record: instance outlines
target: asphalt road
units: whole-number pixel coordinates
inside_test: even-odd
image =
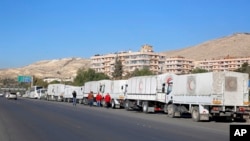
[[[78,104],[75,108],[71,103],[56,102],[21,98],[17,100],[8,100],[3,97],[0,97],[0,141],[119,141],[181,141],[229,141],[229,125],[233,123],[225,122],[194,122],[188,118],[169,118],[164,114],[147,114],[134,111],[127,111],[123,109],[111,109],[92,107]]]

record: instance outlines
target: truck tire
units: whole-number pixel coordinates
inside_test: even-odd
[[[82,104],[83,102],[82,98],[81,100],[80,98],[78,101],[79,104]]]
[[[124,106],[127,111],[131,110],[130,109],[130,101],[128,100],[125,101],[125,106]]]
[[[83,103],[84,105],[88,105],[88,100],[85,98],[83,98]]]
[[[175,116],[175,113],[177,108],[176,105],[172,104],[168,105],[168,116],[172,118],[176,117]]]
[[[146,100],[144,103],[143,101],[142,109],[144,113],[148,113],[148,102]]]
[[[193,121],[198,122],[200,121],[200,118],[199,107],[193,107],[192,112],[192,117]]]
[[[111,102],[111,106],[114,110],[116,107],[114,100],[112,100]]]
[[[168,105],[166,103],[164,106],[164,113],[168,113]]]
[[[106,103],[104,99],[101,100],[101,105],[102,107],[106,107]]]

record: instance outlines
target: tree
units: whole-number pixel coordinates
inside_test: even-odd
[[[122,77],[123,72],[123,68],[121,60],[117,57],[116,56],[114,67],[114,72],[112,74],[113,78],[116,79],[121,79]]]
[[[124,77],[128,78],[136,76],[142,76],[153,75],[155,74],[151,71],[150,71],[148,67],[145,67],[141,69],[136,68],[132,73],[130,73]]]
[[[67,85],[73,85],[75,84],[71,81],[65,81],[64,84]]]
[[[97,80],[110,79],[109,76],[105,75],[107,74],[101,73],[95,73],[95,76],[93,81]]]
[[[34,86],[38,86],[47,87],[48,85],[48,83],[44,81],[43,80],[43,79],[38,78],[34,76],[33,77],[33,84]]]
[[[17,83],[15,79],[9,78],[5,78],[0,81],[2,82],[4,86],[16,84]]]
[[[203,73],[208,72],[208,70],[199,68],[198,67],[194,69],[191,71],[192,74],[197,73]]]
[[[79,69],[77,72],[77,75],[75,79],[74,78],[74,82],[73,84],[77,86],[81,86],[84,85],[85,82],[91,81],[95,81],[105,79],[109,79],[109,78],[106,74],[102,73],[96,73],[95,70],[91,69],[90,67],[87,71],[83,69]]]
[[[50,84],[57,84],[61,83],[61,82],[57,80],[54,80],[49,83]]]
[[[248,63],[246,62],[247,63],[243,63],[241,67],[235,70],[235,72],[248,73],[249,75],[249,79],[250,77],[250,67]]]
[[[83,68],[79,68],[81,69],[78,69],[77,74],[74,80],[73,84],[79,86],[83,85],[84,83],[84,78],[85,70]]]

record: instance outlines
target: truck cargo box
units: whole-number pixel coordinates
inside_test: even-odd
[[[154,75],[150,76],[145,76],[135,77],[128,79],[128,87],[127,92],[126,99],[131,99],[148,100],[155,100],[156,98],[156,91],[157,77]]]
[[[173,82],[173,88],[172,92],[174,103],[191,103],[211,105],[230,105],[245,106],[249,104],[248,99],[248,90],[247,86],[248,80],[248,75],[243,73],[231,72],[211,72],[209,73],[192,74],[186,75],[181,75],[177,77]]]
[[[98,89],[98,85],[99,85],[98,81],[88,81],[90,82],[86,82],[84,85],[84,97],[88,97],[88,95],[90,92],[91,90],[95,96],[97,94],[99,90]]]

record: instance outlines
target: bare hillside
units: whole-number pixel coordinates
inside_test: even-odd
[[[230,36],[225,37],[205,42],[201,44],[194,46],[172,51],[164,52],[163,53],[168,57],[182,56],[186,58],[194,59],[195,60],[214,59],[224,58],[227,55],[235,57],[249,57],[250,55],[250,34],[248,33],[238,33]]]
[[[3,78],[17,78],[18,75],[33,75],[40,78],[51,77],[70,78],[76,76],[77,70],[80,68],[89,68],[90,66],[90,61],[89,59],[75,58],[63,58],[65,59],[60,59],[48,60],[40,61],[35,63],[21,68],[11,69],[6,69],[0,70],[0,77]]]

